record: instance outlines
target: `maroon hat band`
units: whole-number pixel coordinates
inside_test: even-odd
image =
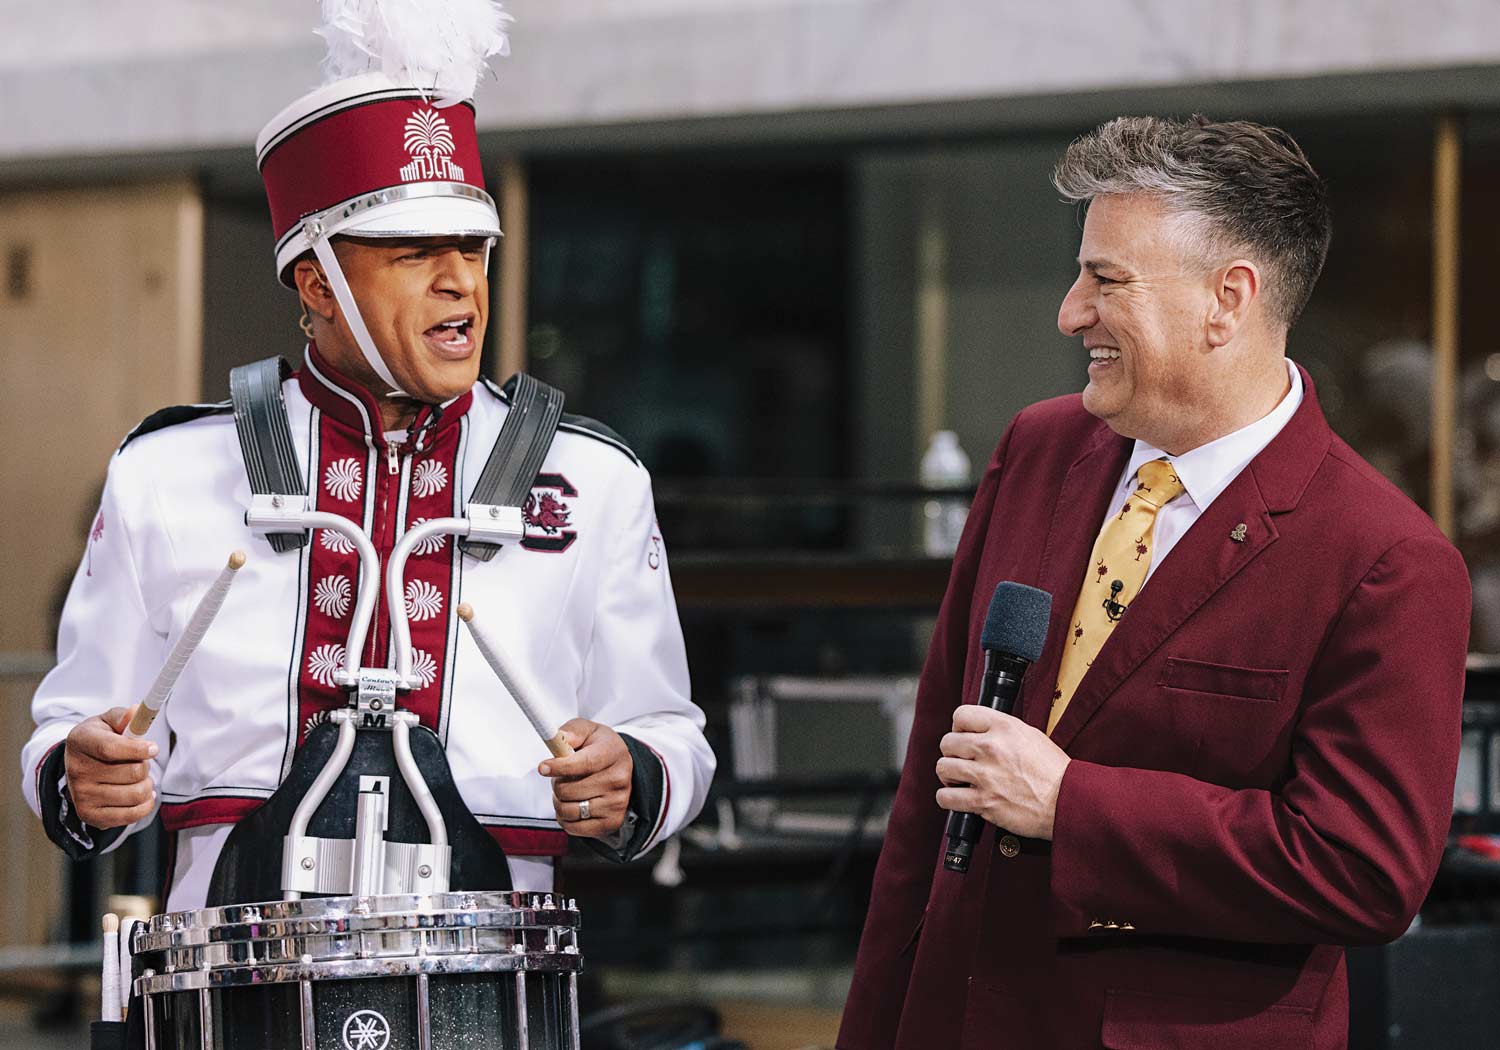
[[[482,169],[477,144],[474,109],[467,103],[437,109],[419,96],[368,101],[347,100],[344,106],[305,123],[270,144],[260,161],[278,245],[308,215],[379,190],[425,182],[465,183],[483,192]]]

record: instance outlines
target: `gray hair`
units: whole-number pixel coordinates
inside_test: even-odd
[[[1324,264],[1332,231],[1326,186],[1291,136],[1279,129],[1242,121],[1216,123],[1197,115],[1187,121],[1150,117],[1119,117],[1073,142],[1054,168],[1053,183],[1067,200],[1086,203],[1105,195],[1143,194],[1157,199],[1168,212],[1181,218],[1187,238],[1185,252],[1206,268],[1234,253],[1243,253],[1264,268],[1268,309],[1289,329],[1302,312]]]

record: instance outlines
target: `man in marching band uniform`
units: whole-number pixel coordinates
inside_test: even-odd
[[[32,702],[37,728],[22,753],[24,795],[54,841],[75,858],[110,850],[159,814],[173,844],[167,910],[201,907],[226,836],[284,782],[308,733],[349,698],[337,681],[361,575],[355,546],[332,529],[313,529],[303,546],[278,553],[244,524],[252,492],[229,404],[169,408],[143,421],[112,458],[102,504],[62,616],[57,663]],[[568,835],[590,838],[621,860],[638,855],[685,826],[701,808],[715,764],[690,692],[684,649],[646,470],[620,438],[594,421],[564,416],[525,502],[526,537],[482,561],[445,535],[419,545],[408,562],[404,594],[417,684],[398,701],[441,739],[462,800],[505,852],[514,889],[549,889]],[[479,379],[480,353],[489,318],[487,267],[499,220],[482,183],[472,104],[452,101],[451,85],[372,73],[338,80],[296,101],[268,124],[256,146],[276,228],[278,277],[301,296],[309,338],[300,368],[280,385],[309,508],[346,517],[366,532],[385,564],[399,538],[426,519],[461,516],[511,407],[511,393]],[[248,551],[249,562],[149,735],[135,740],[120,732],[230,549]],[[482,609],[496,634],[563,715],[574,756],[551,758],[456,619],[460,599]],[[390,610],[379,603],[357,667],[392,667]]]

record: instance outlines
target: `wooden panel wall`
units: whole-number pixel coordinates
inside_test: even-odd
[[[46,935],[57,907],[61,859],[20,799],[18,751],[30,730],[29,699],[36,677],[3,671],[21,655],[50,650],[59,600],[82,553],[109,457],[124,435],[144,416],[165,405],[197,401],[200,389],[202,306],[202,208],[196,187],[186,182],[0,194],[0,483],[5,495],[0,522],[0,725],[0,875],[12,892],[0,896],[0,944],[35,943]]]

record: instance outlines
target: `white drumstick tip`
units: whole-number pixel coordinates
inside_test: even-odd
[[[226,567],[232,571],[238,571],[246,562],[247,558],[245,552],[238,550],[234,550],[230,555]]]
[[[472,606],[467,603],[460,603],[456,610],[458,617],[466,623],[471,623],[474,615]]]

